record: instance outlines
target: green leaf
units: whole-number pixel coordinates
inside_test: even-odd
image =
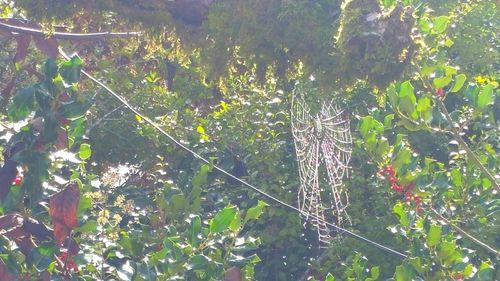
[[[401,84],[399,95],[399,103],[398,107],[400,108],[402,112],[407,114],[409,117],[412,114],[415,108],[416,104],[416,98],[414,92],[414,88],[410,82],[406,81]]]
[[[27,117],[34,110],[35,94],[36,90],[34,87],[22,88],[14,97],[13,101],[9,108],[8,113],[9,118],[14,121],[18,121]]]
[[[249,209],[248,210],[246,214],[244,219],[243,224],[246,224],[249,220],[256,219],[257,219],[262,215],[264,207],[268,206],[268,204],[266,202],[259,200],[256,206],[253,207]]]
[[[79,201],[79,202],[77,210],[78,217],[81,217],[85,211],[91,208],[92,206],[92,198],[86,196],[82,196]]]
[[[389,114],[384,117],[384,128],[387,129],[391,129],[392,127],[392,122],[394,118],[395,115],[393,114]]]
[[[437,255],[438,258],[443,261],[443,264],[448,265],[452,264],[457,261],[461,260],[461,258],[462,258],[460,254],[457,250],[457,245],[452,241],[442,241],[444,242],[440,243],[438,248]]]
[[[378,278],[380,274],[380,268],[379,266],[375,266],[373,267],[372,267],[370,271],[371,273],[371,278],[374,280],[378,279]]]
[[[42,249],[37,248],[33,248],[30,252],[27,258],[27,262],[35,267],[37,271],[41,272],[47,270],[50,264],[53,260],[53,253],[50,255],[45,255],[41,252],[48,253]]]
[[[62,104],[58,110],[58,114],[62,117],[69,119],[77,119],[83,117],[91,106],[92,106],[92,102],[88,100],[79,101],[77,100],[78,101],[73,101],[68,103]]]
[[[77,56],[74,56],[68,61],[63,62],[60,66],[60,72],[61,76],[65,82],[69,85],[71,85],[74,83],[78,82],[80,79],[80,73],[82,64],[82,60]]]
[[[393,107],[397,107],[398,106],[399,98],[399,94],[397,93],[396,88],[394,84],[391,84],[387,90],[387,95],[391,104]]]
[[[202,228],[201,223],[201,218],[197,215],[195,215],[190,218],[191,219],[191,223],[189,231],[189,242],[193,247],[197,247],[199,243],[199,236],[201,233]]]
[[[84,160],[89,159],[92,153],[91,149],[89,144],[85,143],[84,143],[80,145],[80,148],[78,154],[80,158],[80,159]]]
[[[453,168],[455,169],[451,170],[450,174],[453,185],[457,187],[463,187],[464,185],[463,177],[462,173],[457,169],[459,168]]]
[[[483,87],[482,88],[479,93],[477,103],[479,107],[479,108],[483,108],[493,103],[493,93],[494,88],[492,84],[488,84]]]
[[[226,207],[221,211],[210,221],[209,225],[210,229],[210,233],[218,233],[228,229],[229,226],[234,219],[236,215],[237,210],[235,206],[228,206],[230,207]]]
[[[450,92],[454,93],[460,91],[460,90],[463,86],[466,80],[466,75],[464,74],[460,74],[456,76],[455,77],[455,83],[453,87],[450,91]]]
[[[44,67],[44,74],[46,78],[51,80],[55,78],[57,75],[58,70],[58,66],[57,65],[53,59],[49,59],[45,62]]]
[[[493,280],[494,270],[493,266],[488,263],[490,262],[486,261],[483,261],[481,264],[475,280],[482,281]]]
[[[404,227],[409,227],[409,221],[407,215],[401,202],[400,202],[393,206],[393,212],[398,215],[401,225],[406,226]]]
[[[443,88],[450,84],[452,80],[452,77],[450,76],[444,76],[442,77],[434,78],[433,81],[434,87],[438,89],[441,88]]]
[[[400,149],[395,156],[396,156],[392,163],[392,165],[395,167],[393,168],[399,169],[404,165],[411,163],[412,159],[412,151],[407,147],[404,146],[400,148]]]
[[[433,224],[430,228],[427,237],[427,243],[429,247],[433,247],[437,245],[439,242],[441,238],[441,226]]]
[[[98,223],[97,225],[97,221],[93,220],[89,220],[82,225],[78,227],[73,230],[75,232],[80,232],[84,233],[89,232],[93,232],[97,229]]]
[[[431,100],[429,97],[425,96],[418,100],[416,110],[425,123],[430,123],[432,119],[432,107]]]
[[[380,133],[384,131],[384,125],[378,121],[376,120],[371,116],[365,116],[367,117],[363,117],[360,121],[359,128],[361,135],[365,138],[372,132]]]
[[[325,281],[335,281],[335,277],[330,273],[328,273],[325,279]]]
[[[242,223],[241,222],[241,216],[239,211],[237,211],[236,215],[233,220],[229,226],[229,229],[235,232],[239,231],[240,228]]]
[[[445,16],[441,16],[439,17],[438,17],[433,20],[433,24],[432,31],[437,34],[443,33],[447,29],[449,22],[449,17]]]
[[[396,267],[395,276],[395,280],[398,281],[411,281],[412,279],[412,275],[410,269],[406,266],[404,265],[400,265]]]

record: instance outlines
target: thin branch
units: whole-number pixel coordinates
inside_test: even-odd
[[[108,32],[86,33],[80,33],[60,32],[56,31],[49,33],[47,33],[39,29],[8,24],[0,22],[0,29],[11,32],[33,35],[46,36],[59,39],[68,40],[102,40],[107,39],[113,37],[121,37],[140,36],[144,34],[143,32]]]
[[[470,148],[464,140],[460,135],[459,131],[455,128],[454,123],[442,100],[440,99],[436,99],[438,106],[448,122],[449,123],[452,134],[459,144],[466,152],[468,156],[472,161],[488,178],[492,184],[496,191],[500,193],[500,187],[494,176],[491,173],[480,161],[476,155]]]
[[[120,109],[123,108],[124,105],[122,103],[121,105],[115,108],[109,112],[104,115],[90,126],[86,131],[87,136],[95,127],[96,127],[101,123],[108,117],[115,112]]]
[[[465,150],[467,155],[471,160],[486,176],[490,181],[495,190],[500,193],[500,187],[494,176],[492,174],[481,162],[474,152],[470,148],[464,140],[454,125],[455,124],[450,115],[443,101],[439,98],[434,98],[439,107],[441,112],[449,124],[451,133],[455,139],[459,144],[461,148]],[[432,88],[427,81],[423,80],[422,79],[425,89],[426,87],[429,92]]]
[[[450,226],[457,231],[467,237],[474,242],[482,247],[498,256],[500,256],[500,252],[492,247],[479,240],[456,225],[452,223],[433,208],[431,208],[432,212],[442,221],[446,224]]]

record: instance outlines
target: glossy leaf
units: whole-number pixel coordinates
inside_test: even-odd
[[[66,186],[66,188],[50,197],[49,204],[49,213],[52,219],[54,227],[54,238],[58,244],[62,244],[64,240],[68,237],[71,231],[78,225],[77,218],[77,208],[80,197],[80,192],[77,185],[73,183]]]
[[[455,77],[455,82],[454,86],[450,89],[450,92],[454,93],[457,92],[461,90],[466,80],[466,75],[464,74],[460,74],[456,76]]]
[[[431,226],[427,236],[427,243],[429,247],[433,247],[437,245],[439,242],[441,238],[441,226],[433,224]]]
[[[211,233],[218,233],[228,229],[229,226],[234,219],[236,215],[237,209],[233,206],[229,206],[231,207],[226,207],[221,211],[211,220],[209,224]]]
[[[9,109],[9,118],[16,121],[26,118],[34,110],[35,102],[35,94],[36,90],[33,86],[19,90],[18,92],[14,97],[13,101]]]
[[[89,144],[84,143],[80,145],[80,148],[78,154],[80,158],[80,159],[85,160],[91,157],[92,151]]]
[[[77,56],[73,56],[71,59],[62,63],[59,70],[62,78],[68,85],[72,85],[74,83],[78,82],[80,79],[80,73],[83,61]]]

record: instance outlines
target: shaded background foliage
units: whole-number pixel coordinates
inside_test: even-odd
[[[393,81],[412,79],[418,100],[429,94],[416,78],[431,72],[441,76],[445,66],[454,65],[480,87],[498,80],[498,9],[496,1],[401,1],[414,7],[404,9],[392,1],[354,0],[342,8],[341,1],[173,1],[64,1],[36,1],[20,0],[13,5],[3,4],[3,15],[24,16],[50,30],[56,22],[68,31],[146,30],[147,36],[95,42],[78,41],[58,42],[61,46],[77,51],[85,61],[84,67],[156,121],[167,131],[222,167],[288,202],[294,202],[298,179],[289,120],[290,93],[295,81],[315,75],[322,97],[335,92],[344,100],[353,118],[352,127],[355,137],[351,174],[346,183],[351,197],[349,211],[353,221],[352,228],[374,240],[411,253],[413,258],[403,263],[397,258],[345,236],[328,250],[318,249],[313,231],[302,226],[298,215],[272,205],[258,221],[252,221],[237,234],[248,238],[259,237],[262,244],[248,242],[241,256],[250,257],[256,252],[261,261],[255,268],[255,280],[297,280],[312,275],[321,280],[329,271],[340,279],[362,280],[371,277],[365,270],[379,265],[379,279],[414,280],[416,257],[423,261],[437,260],[424,245],[429,233],[428,226],[401,227],[401,216],[393,214],[393,206],[404,199],[402,195],[390,191],[385,182],[376,176],[382,166],[391,164],[391,160],[365,148],[367,141],[359,131],[357,122],[368,115],[383,123],[385,117],[398,110],[398,105],[391,105],[385,88]],[[151,267],[156,267],[158,278],[175,276],[166,265],[161,269],[158,245],[171,249],[183,247],[162,238],[174,236],[186,237],[194,215],[207,221],[230,203],[244,210],[256,205],[260,197],[193,160],[189,154],[177,148],[99,89],[84,80],[77,86],[81,94],[92,98],[93,106],[87,114],[84,126],[93,153],[86,166],[67,168],[80,175],[84,192],[93,200],[85,216],[99,225],[76,235],[82,250],[74,259],[79,264],[91,263],[87,268],[81,268],[81,278],[114,277],[131,279],[127,274],[129,266],[146,281]],[[384,132],[376,136],[394,145],[398,134],[406,134],[411,165],[396,167],[403,181],[415,180],[424,199],[438,198],[437,206],[453,206],[457,222],[489,244],[498,247],[498,195],[474,196],[475,189],[488,190],[487,184],[450,141],[448,135],[410,126],[396,113],[397,125],[384,124]],[[489,168],[496,169],[498,102],[482,111],[471,111],[465,95],[448,95],[446,106],[460,110],[453,114],[471,120],[464,129],[466,141],[486,160]],[[36,77],[17,70],[11,61],[20,45],[13,41],[0,36],[2,43],[2,89],[6,88],[11,76],[16,76],[18,90],[36,81]],[[199,269],[189,259],[184,278],[219,279],[232,263],[199,262]],[[483,274],[470,275],[477,280],[495,280],[495,272],[489,270],[499,259],[482,250],[467,255],[469,243],[461,239],[462,252],[479,270],[487,260]],[[455,275],[466,266],[436,263],[424,278],[461,280]],[[228,229],[217,242],[211,255],[216,256],[230,248],[232,235]],[[41,64],[43,51],[32,47],[23,65]],[[435,32],[440,15],[448,18],[441,32]],[[62,164],[51,166],[50,181],[60,172]],[[445,123],[434,108],[432,125]],[[104,261],[107,269],[101,274],[92,265]],[[414,221],[428,224],[433,221],[428,215],[424,219],[414,216]],[[445,227],[446,238],[452,242],[456,234]],[[178,250],[172,250],[180,264],[186,260]],[[425,157],[437,160],[440,164],[422,164]],[[375,20],[369,13],[383,14]],[[459,181],[468,181],[456,190]],[[200,268],[212,274],[202,275]]]

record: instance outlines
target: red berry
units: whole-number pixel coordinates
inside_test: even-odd
[[[413,194],[411,192],[407,191],[405,193],[405,198],[406,202],[411,202],[413,198]]]
[[[22,184],[23,177],[20,175],[16,175],[16,176],[13,183],[14,185],[19,186]]]
[[[436,96],[440,98],[444,97],[445,93],[443,89],[442,88],[438,88],[435,93]]]
[[[392,185],[392,189],[397,192],[402,192],[402,189],[397,183],[393,183]]]

